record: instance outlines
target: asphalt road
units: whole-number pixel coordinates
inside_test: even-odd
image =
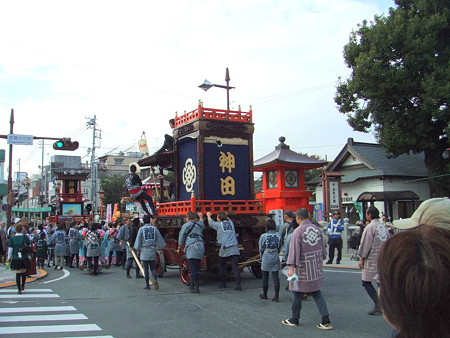
[[[381,316],[369,316],[366,312],[373,307],[369,298],[361,285],[361,276],[359,271],[330,269],[326,270],[324,287],[322,292],[328,304],[333,330],[325,331],[315,328],[321,319],[314,301],[310,298],[304,302],[299,327],[288,327],[281,324],[282,320],[290,317],[290,292],[281,290],[279,303],[259,299],[261,281],[254,278],[246,271],[243,275],[243,292],[233,291],[234,283],[231,277],[227,289],[218,289],[216,280],[212,277],[201,276],[201,295],[187,293],[189,289],[180,282],[177,270],[169,270],[160,281],[160,290],[143,290],[144,284],[143,279],[126,279],[123,269],[114,267],[95,277],[89,276],[87,272],[71,269],[68,277],[54,281],[63,276],[63,271],[49,270],[48,276],[28,285],[24,295],[28,293],[31,297],[34,290],[41,290],[33,294],[35,298],[21,298],[14,292],[0,294],[0,335],[13,327],[20,327],[21,333],[7,335],[11,337],[111,337],[292,337],[390,337],[390,329]],[[33,322],[21,320],[15,322],[1,321],[6,315],[10,316],[9,309],[45,307],[72,307],[76,310],[63,310],[69,313],[87,317],[83,319],[52,321],[45,319]],[[45,326],[64,325],[80,325],[79,330],[71,333],[66,332],[48,333],[26,333],[28,327]],[[80,330],[92,328],[88,325],[95,325],[98,329],[84,332]],[[52,316],[61,312],[44,312]],[[269,298],[274,294],[269,287]],[[15,290],[14,287],[1,290]],[[286,283],[282,280],[282,286]]]

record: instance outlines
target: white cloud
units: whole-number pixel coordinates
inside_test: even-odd
[[[198,99],[202,99],[208,107],[225,108],[225,91],[215,88],[205,93],[196,87],[206,78],[215,83],[224,83],[225,68],[229,66],[232,86],[237,86],[231,93],[232,107],[242,104],[243,111],[252,103],[256,128],[254,139],[256,159],[272,150],[281,135],[286,136],[287,142],[295,150],[334,157],[349,136],[364,141],[373,141],[372,135],[355,134],[335,107],[333,86],[276,99],[275,95],[297,92],[330,83],[350,73],[343,63],[342,50],[352,29],[364,19],[371,19],[375,14],[386,12],[392,1],[379,2],[348,0],[259,1],[255,0],[219,1],[196,0],[163,2],[141,1],[99,1],[49,1],[3,2],[0,6],[0,112],[3,129],[0,133],[8,133],[9,110],[14,107],[16,114],[15,132],[43,136],[63,136],[84,126],[87,118],[97,114],[99,126],[103,131],[102,148],[96,152],[102,154],[117,146],[131,146],[145,130],[151,147],[157,148],[163,134],[168,131],[167,121],[176,112],[196,109]],[[24,164],[29,172],[37,172],[41,152],[24,147],[16,147],[14,158],[30,158]],[[82,147],[75,153],[84,156],[91,145],[92,133],[87,131],[77,136]]]

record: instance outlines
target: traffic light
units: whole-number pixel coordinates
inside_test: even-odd
[[[91,204],[87,204],[86,203],[85,208],[88,213],[90,213],[92,209],[92,205]]]
[[[62,138],[54,143],[53,145],[53,149],[58,150],[64,150],[73,151],[79,148],[79,144],[77,141],[73,141],[73,143],[70,138]]]

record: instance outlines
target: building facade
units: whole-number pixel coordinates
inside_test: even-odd
[[[369,205],[373,205],[392,220],[410,217],[418,204],[422,201],[430,198],[430,191],[427,172],[424,162],[424,154],[417,154],[401,155],[395,158],[390,158],[383,147],[379,144],[356,142],[350,137],[345,146],[331,164],[327,167],[326,172],[335,172],[343,174],[339,187],[341,196],[342,210],[352,223],[359,219],[364,218],[365,210]],[[307,182],[315,187],[316,202],[319,206],[324,202],[322,180],[318,178]]]

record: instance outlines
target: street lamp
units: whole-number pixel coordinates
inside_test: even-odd
[[[228,68],[226,68],[226,73],[225,77],[226,85],[220,85],[214,84],[205,79],[204,83],[198,86],[200,88],[206,91],[212,87],[216,87],[223,88],[227,90],[227,110],[229,110],[230,109],[229,104],[229,91],[230,89],[234,89],[236,87],[230,87],[229,84],[230,79],[229,72]]]

